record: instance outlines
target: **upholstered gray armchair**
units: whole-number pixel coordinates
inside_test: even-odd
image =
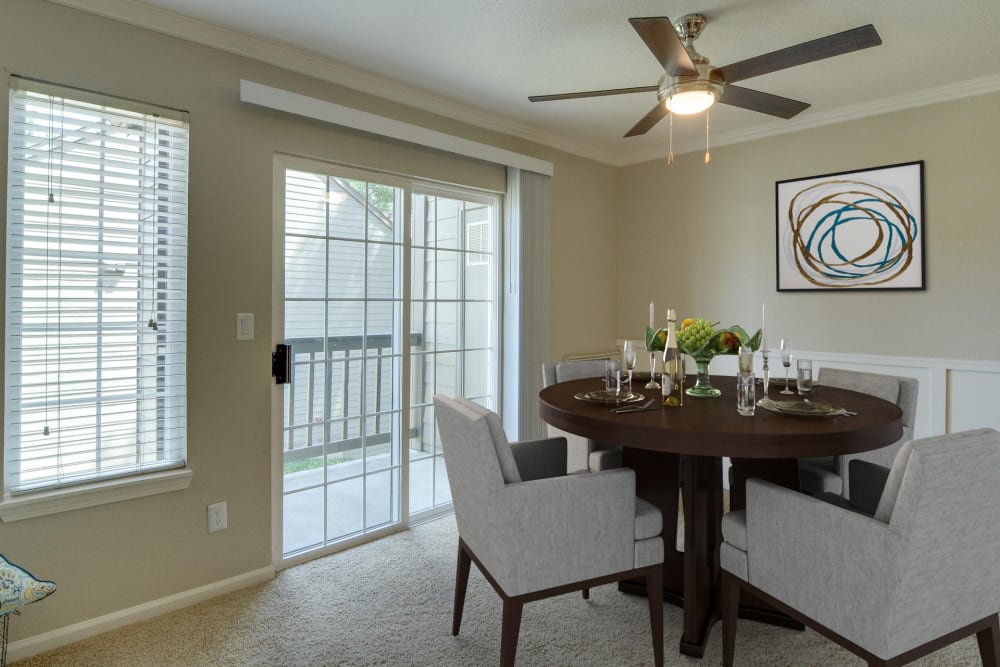
[[[1000,544],[1000,526],[995,512],[1000,503],[1000,433],[992,429],[981,429],[906,442],[897,453],[873,518],[758,479],[747,481],[747,509],[726,514],[721,525],[724,541],[719,554],[722,566],[723,664],[730,667],[733,662],[740,591],[749,591],[868,661],[869,665],[900,665],[974,633],[977,637],[983,664],[996,666],[1000,660],[1000,627],[996,613],[1000,604],[1000,570],[995,563]]]
[[[514,665],[522,608],[526,602],[626,579],[644,578],[647,586],[656,666],[663,665],[662,519],[658,508],[636,497],[634,470],[623,468],[594,473],[567,476],[564,438],[509,444],[496,414],[469,400],[436,395],[434,403],[459,533],[459,543],[452,634],[459,633],[471,561],[477,566],[503,600],[501,643],[501,666]]]
[[[899,405],[902,412],[903,437],[897,442],[879,449],[852,455],[808,458],[799,459],[800,489],[811,494],[831,493],[850,498],[850,461],[857,459],[867,461],[887,468],[892,465],[896,453],[902,444],[913,437],[918,387],[918,380],[911,378],[823,367],[819,371],[816,383],[868,394]]]
[[[565,437],[567,441],[567,468],[568,472],[597,471],[622,467],[622,454],[621,447],[613,444],[602,443],[558,429],[550,425],[546,425],[550,437]],[[582,360],[543,364],[543,386],[547,387],[555,383],[591,377],[603,378],[605,373],[605,360]]]

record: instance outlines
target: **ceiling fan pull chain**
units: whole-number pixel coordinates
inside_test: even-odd
[[[707,165],[711,163],[711,156],[709,151],[710,139],[710,125],[709,121],[710,111],[706,109],[706,141],[705,164]]]
[[[672,149],[672,140],[673,118],[673,114],[670,114],[669,119],[669,138],[668,161],[668,165],[672,165],[675,161],[674,156]]]

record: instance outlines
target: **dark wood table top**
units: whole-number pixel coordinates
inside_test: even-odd
[[[723,392],[719,398],[697,398],[686,396],[682,407],[666,408],[628,414],[613,414],[610,406],[574,399],[576,393],[603,389],[603,379],[589,378],[551,385],[540,392],[540,416],[546,422],[560,429],[600,441],[643,449],[681,454],[749,458],[793,458],[850,454],[867,451],[891,444],[902,437],[902,412],[897,405],[860,392],[816,385],[809,400],[837,405],[858,414],[854,416],[810,417],[780,414],[758,407],[753,417],[740,416],[736,411],[735,378],[731,376],[712,376],[712,384]],[[650,398],[655,394],[660,405],[658,390],[646,390],[637,381],[633,390]],[[784,395],[773,384],[769,396],[776,401],[798,398]],[[695,381],[689,376],[687,387]],[[758,384],[758,399],[763,387]]]

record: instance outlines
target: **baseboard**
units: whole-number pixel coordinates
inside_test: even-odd
[[[271,580],[275,575],[275,567],[268,566],[219,581],[68,626],[13,642],[8,646],[7,659],[12,663],[112,630],[174,611],[217,596]]]

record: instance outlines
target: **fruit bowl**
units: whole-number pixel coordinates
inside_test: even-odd
[[[721,330],[714,329],[714,324],[702,318],[689,318],[684,320],[677,333],[678,349],[695,360],[697,371],[697,380],[695,385],[685,390],[685,394],[694,397],[717,397],[721,395],[721,391],[711,385],[708,367],[711,361],[717,355],[737,355],[740,345],[747,345],[755,352],[760,346],[762,334],[760,329],[751,337],[748,332],[737,324]],[[646,342],[648,350],[662,350],[665,343],[666,329],[654,330],[650,327],[646,327]]]

